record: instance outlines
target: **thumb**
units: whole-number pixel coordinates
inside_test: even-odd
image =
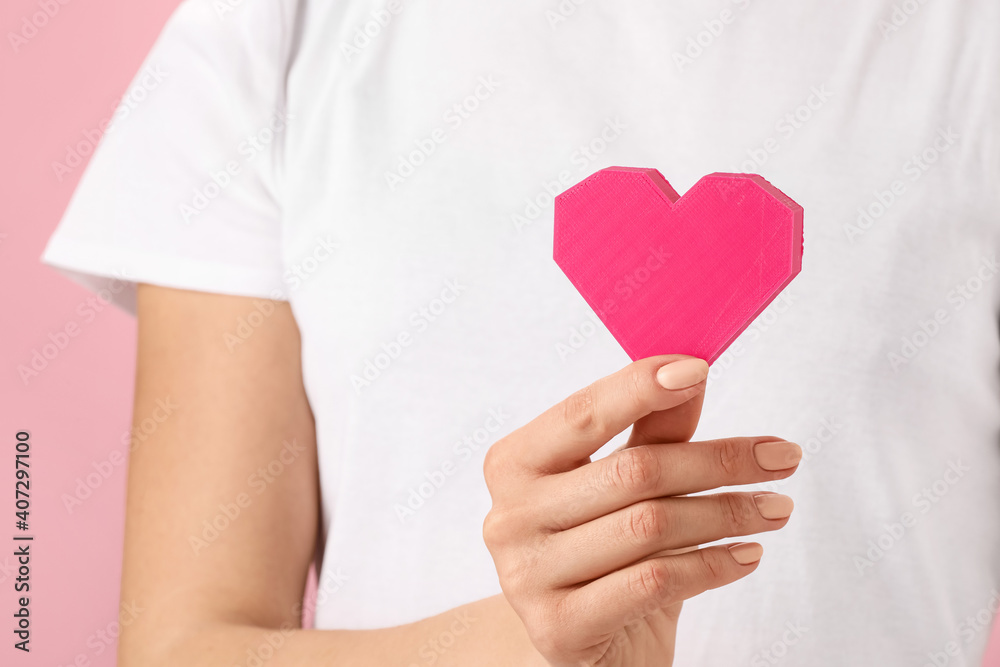
[[[662,383],[673,385],[672,389],[702,385],[702,390],[686,402],[668,409],[651,413],[635,422],[625,448],[656,443],[672,443],[689,441],[693,437],[701,414],[704,398],[704,391],[709,369],[707,362],[698,358],[676,354],[676,360],[662,367],[658,373],[658,380]]]

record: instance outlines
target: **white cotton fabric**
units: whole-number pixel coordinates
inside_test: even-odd
[[[174,13],[135,81],[153,66],[161,80],[130,100],[98,148],[43,259],[97,290],[114,277],[131,282],[112,296],[132,310],[135,282],[290,301],[302,332],[305,381],[318,429],[324,548],[316,623],[319,628],[375,628],[413,621],[500,591],[480,527],[490,503],[480,467],[487,446],[579,388],[629,362],[552,260],[552,196],[605,165],[656,167],[679,193],[715,170],[759,172],[805,208],[805,252],[802,274],[714,366],[698,438],[770,433],[800,442],[808,452],[797,476],[772,487],[795,497],[796,513],[785,530],[760,537],[766,553],[756,574],[685,604],[675,665],[972,666],[981,663],[1000,584],[1000,410],[997,249],[1000,220],[1000,5],[992,0],[789,2],[734,1],[362,2],[188,0]]]

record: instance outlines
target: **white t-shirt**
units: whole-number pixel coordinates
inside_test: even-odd
[[[1000,357],[997,248],[1000,222],[1000,4],[992,0],[791,2],[734,1],[362,2],[187,0],[170,20],[90,164],[43,258],[96,289],[110,276],[189,289],[290,300],[302,332],[305,381],[317,425],[325,543],[316,624],[319,628],[372,628],[409,622],[500,591],[480,534],[490,503],[480,467],[487,446],[572,392],[629,361],[552,260],[552,196],[606,165],[656,167],[680,193],[713,171],[759,172],[806,209],[803,273],[713,367],[699,438],[773,433],[802,443],[807,457],[794,479],[772,486],[795,497],[797,512],[785,530],[759,537],[767,552],[756,574],[688,602],[681,620],[677,666],[979,665],[1000,597]],[[232,346],[262,321],[253,314],[233,325]],[[133,307],[132,287],[116,295],[123,308]]]

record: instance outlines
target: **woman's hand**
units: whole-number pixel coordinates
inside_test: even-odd
[[[699,419],[708,366],[704,361],[675,355],[642,359],[578,392],[491,447],[483,467],[494,505],[484,523],[484,538],[493,557],[506,598],[521,619],[538,652],[553,666],[664,666],[672,663],[677,621],[682,600],[733,582],[755,571],[763,550],[756,542],[697,548],[707,542],[779,529],[785,525],[793,507],[790,497],[765,493],[724,493],[686,497],[690,494],[726,486],[770,481],[790,477],[802,456],[800,446],[772,437],[745,437],[695,443],[689,442]],[[590,456],[621,431],[634,424],[628,444],[606,458],[591,463]]]

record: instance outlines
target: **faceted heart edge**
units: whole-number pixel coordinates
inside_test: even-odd
[[[791,263],[786,277],[773,288],[753,314],[745,319],[744,325],[731,331],[713,355],[705,360],[710,364],[714,363],[742,333],[746,330],[801,271],[801,262],[804,251],[804,208],[786,194],[758,174],[715,172],[700,178],[688,191],[694,190],[704,181],[718,178],[748,180],[776,200],[790,212],[793,224],[792,243],[790,250]],[[560,260],[559,225],[559,210],[567,201],[593,185],[604,175],[614,172],[641,173],[649,186],[671,207],[684,197],[676,192],[660,172],[654,168],[624,167],[609,167],[598,171],[565,191],[555,198],[553,259],[594,312],[610,331],[632,360],[639,358],[625,337],[616,334],[613,327],[600,315],[600,309],[595,306]]]

